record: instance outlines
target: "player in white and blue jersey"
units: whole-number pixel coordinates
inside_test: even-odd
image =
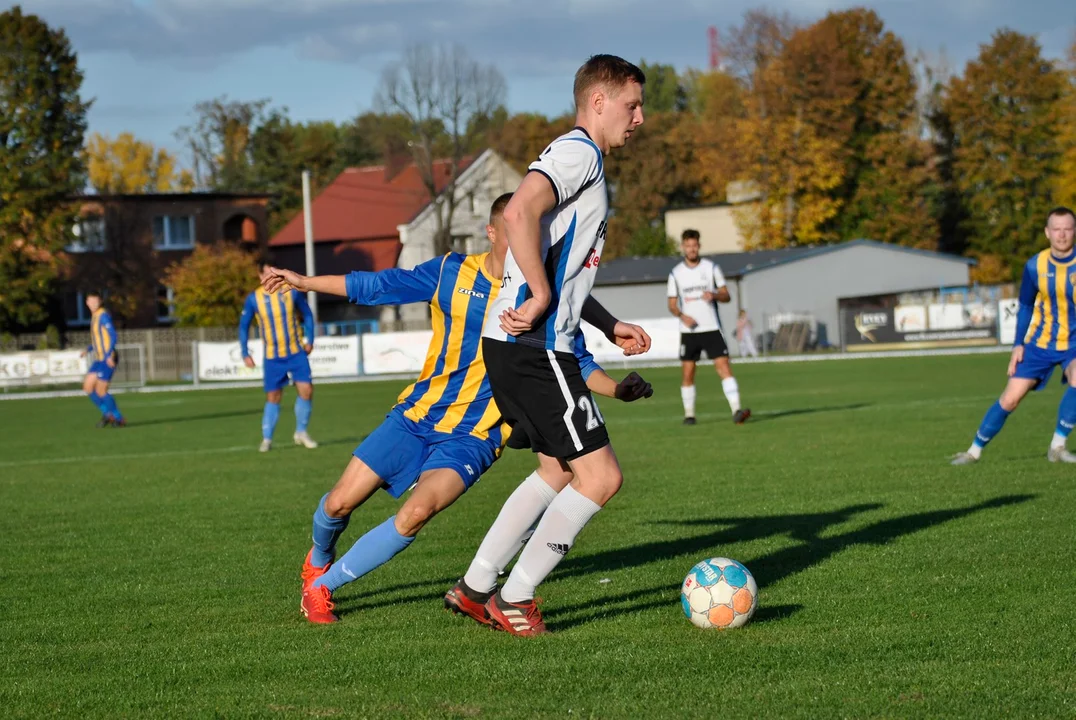
[[[1030,391],[1045,388],[1056,366],[1062,368],[1062,382],[1068,385],[1060,403],[1055,431],[1047,453],[1049,462],[1076,463],[1076,455],[1066,449],[1067,438],[1076,423],[1076,299],[1073,292],[1076,279],[1076,250],[1073,243],[1076,230],[1076,215],[1070,208],[1058,207],[1048,214],[1045,232],[1051,246],[1036,254],[1025,265],[1020,289],[1018,319],[1015,342],[1008,367],[1009,380],[1000,398],[987,412],[969,449],[955,456],[951,464],[964,465],[978,461],[984,448],[1001,430],[1007,418]]]
[[[483,333],[483,348],[493,394],[506,419],[526,433],[533,449],[560,462],[572,471],[574,478],[548,506],[502,589],[486,603],[493,624],[516,635],[535,635],[546,631],[534,598],[535,589],[570,549],[580,530],[621,487],[622,475],[602,418],[572,353],[586,301],[592,289],[604,246],[609,202],[603,158],[611,149],[623,146],[643,121],[643,71],[615,55],[596,55],[577,71],[574,87],[577,127],[553,141],[532,164],[504,213],[510,246],[501,293],[491,308]]]

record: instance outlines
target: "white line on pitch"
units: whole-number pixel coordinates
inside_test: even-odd
[[[106,460],[122,460],[145,459],[182,455],[228,453],[243,451],[249,451],[253,453],[255,448],[251,445],[243,445],[224,448],[179,450],[137,454],[125,454],[53,458],[46,458],[4,462],[0,462],[0,468],[34,465],[59,464]]]

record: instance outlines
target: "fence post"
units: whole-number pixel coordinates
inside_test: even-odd
[[[144,344],[146,348],[146,354],[145,361],[148,367],[148,378],[152,381],[156,381],[155,364],[155,337],[156,333],[150,329],[145,330],[145,339]]]
[[[193,382],[196,386],[200,384],[198,363],[198,341],[191,341],[191,356],[192,376]]]

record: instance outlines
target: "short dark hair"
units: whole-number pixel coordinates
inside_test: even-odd
[[[91,297],[95,297],[102,301],[103,295],[101,291],[97,289],[92,289],[84,292],[84,298],[87,299]]]
[[[1052,209],[1047,216],[1047,225],[1050,219],[1057,216],[1066,216],[1072,217],[1075,222],[1076,220],[1076,212],[1069,208],[1064,206],[1059,206]]]
[[[698,241],[702,238],[701,237],[699,231],[694,229],[686,229],[682,232],[681,239],[682,242],[691,239]]]
[[[575,75],[574,88],[575,105],[577,109],[585,105],[587,93],[596,85],[602,85],[613,95],[626,84],[633,81],[641,85],[645,85],[645,75],[639,67],[617,56],[605,54],[591,56],[580,68]]]
[[[502,215],[506,206],[514,194],[510,192],[501,195],[494,200],[490,209],[489,223],[492,224],[495,218]]]

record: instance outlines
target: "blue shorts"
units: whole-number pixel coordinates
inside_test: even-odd
[[[1067,382],[1064,372],[1072,361],[1076,360],[1076,349],[1061,351],[1043,349],[1028,343],[1024,348],[1024,358],[1016,367],[1014,377],[1037,380],[1034,390],[1043,390],[1048,383],[1056,366],[1062,366],[1062,384]]]
[[[89,366],[88,374],[95,374],[101,381],[110,382],[115,370],[115,368],[108,365],[107,361],[95,361]]]
[[[309,360],[304,351],[284,358],[274,359],[268,359],[264,361],[263,383],[264,391],[269,392],[279,390],[288,385],[289,374],[292,382],[312,383],[312,378]]]
[[[496,460],[496,454],[492,444],[469,435],[436,432],[427,424],[413,421],[405,417],[402,411],[393,409],[384,420],[352,453],[374,471],[383,482],[383,488],[395,498],[399,498],[416,483],[423,472],[430,470],[448,468],[456,471],[469,489]]]

